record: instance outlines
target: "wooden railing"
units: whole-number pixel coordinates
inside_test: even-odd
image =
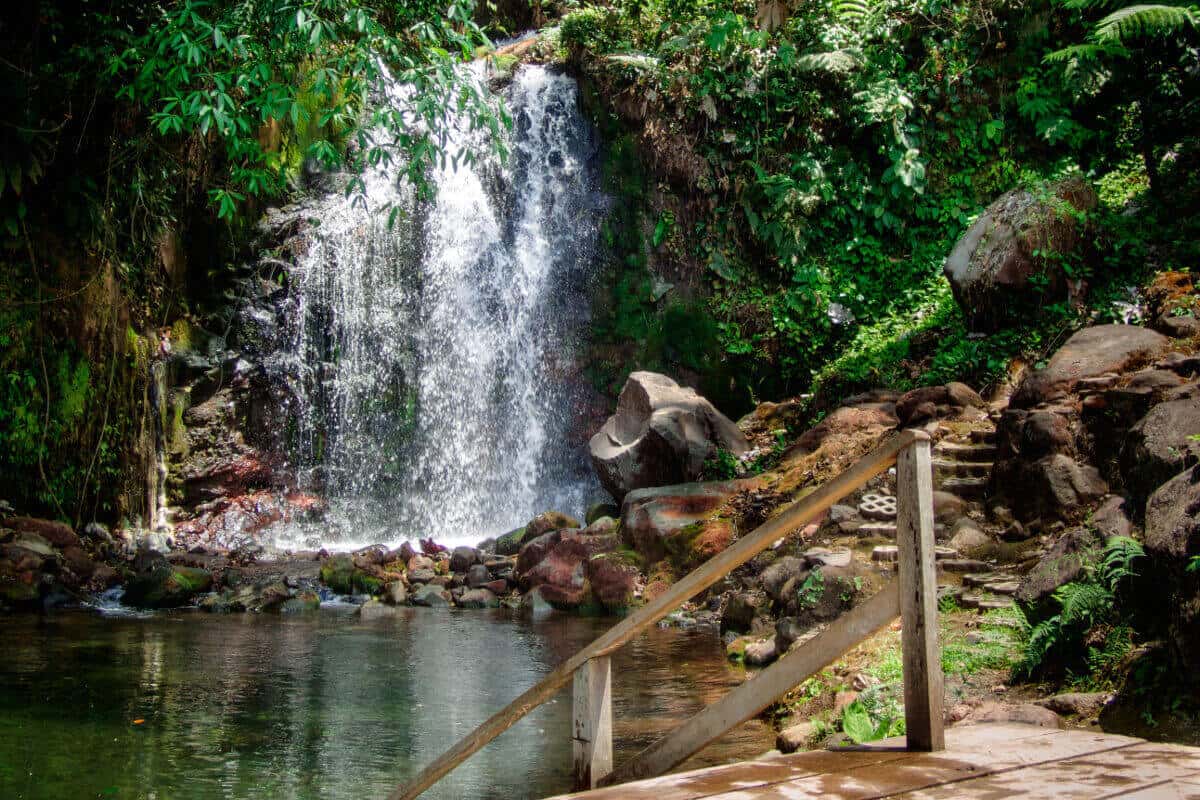
[[[573,680],[573,757],[576,788],[587,788],[662,774],[734,727],[758,714],[777,698],[901,615],[905,711],[908,749],[929,751],[945,749],[942,728],[942,676],[938,651],[930,438],[924,431],[908,430],[891,435],[855,464],[715,556],[575,654],[435,760],[408,783],[390,794],[388,800],[412,800]],[[613,772],[612,749],[611,654],[693,596],[706,589],[780,539],[807,524],[893,464],[897,464],[899,574],[882,591],[844,615],[809,642],[791,652]]]

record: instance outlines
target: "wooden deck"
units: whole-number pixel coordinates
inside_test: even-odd
[[[903,737],[851,750],[809,752],[745,762],[561,796],[557,800],[683,800],[718,797],[722,800],[754,800],[758,798],[849,800],[888,798],[923,800],[1039,798],[1116,798],[1200,800],[1200,749],[1080,730],[1058,730],[1006,723],[951,728],[945,732],[947,750],[935,753],[906,752]]]

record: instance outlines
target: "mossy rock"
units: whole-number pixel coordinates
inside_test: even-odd
[[[129,583],[126,590],[125,599],[133,605],[152,608],[165,608],[185,605],[198,595],[209,591],[213,583],[212,573],[202,568],[171,565],[164,560],[152,570],[140,573]]]
[[[363,594],[377,594],[383,587],[383,581],[367,573],[355,565],[352,556],[345,554],[340,554],[331,557],[322,563],[320,570],[320,581],[337,593],[346,595]]]
[[[620,511],[619,507],[611,503],[602,502],[591,505],[587,510],[585,517],[586,524],[589,525],[604,517],[610,517],[614,519],[618,519],[620,515]]]
[[[496,539],[496,554],[506,556],[516,555],[519,553],[525,531],[524,526],[513,530]]]
[[[320,608],[320,596],[314,591],[302,591],[299,594],[284,601],[280,609],[280,614],[302,614],[316,610]]]

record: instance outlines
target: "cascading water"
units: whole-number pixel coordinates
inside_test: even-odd
[[[572,79],[535,65],[518,70],[506,93],[514,124],[509,136],[510,157],[502,164],[463,120],[454,122],[450,148],[468,147],[480,157],[473,163],[446,164],[432,173],[436,200],[418,203],[397,166],[366,176],[364,197],[330,195],[312,211],[320,223],[292,277],[291,339],[287,370],[295,399],[295,468],[302,484],[321,489],[331,504],[323,526],[282,528],[277,539],[280,545],[345,547],[431,536],[443,543],[471,542],[512,529],[546,508],[579,512],[595,490],[581,437],[568,435],[581,403],[582,382],[570,358],[587,321],[587,299],[605,200],[599,188],[595,135],[578,109],[578,88]]]

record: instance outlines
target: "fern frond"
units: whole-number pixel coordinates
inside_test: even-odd
[[[1104,582],[1110,591],[1115,592],[1119,582],[1125,578],[1134,577],[1136,573],[1132,566],[1134,561],[1143,557],[1145,553],[1141,544],[1132,538],[1121,536],[1114,536],[1107,541],[1101,566],[1101,574]]]
[[[1123,47],[1117,44],[1084,43],[1073,45],[1048,53],[1043,60],[1047,63],[1062,63],[1098,61],[1106,57],[1123,57],[1128,55],[1128,51]]]
[[[858,68],[862,63],[860,54],[856,50],[846,49],[841,49],[829,52],[804,54],[796,59],[795,65],[796,69],[803,72],[818,71],[833,73],[846,73]]]
[[[1116,5],[1116,0],[1063,0],[1061,4],[1066,8],[1077,10],[1089,10],[1106,9]]]
[[[833,8],[835,14],[839,21],[849,25],[855,25],[862,21],[870,12],[870,0],[835,0]]]
[[[1198,15],[1192,8],[1167,5],[1148,5],[1142,4],[1121,8],[1102,19],[1095,30],[1094,39],[1099,43],[1110,43],[1121,44],[1138,38],[1167,37],[1176,35],[1188,28],[1197,27]]]
[[[1114,599],[1113,594],[1106,587],[1091,583],[1069,583],[1055,591],[1054,598],[1063,606],[1059,616],[1062,627],[1077,625],[1081,623],[1091,623],[1104,618],[1111,609]]]

